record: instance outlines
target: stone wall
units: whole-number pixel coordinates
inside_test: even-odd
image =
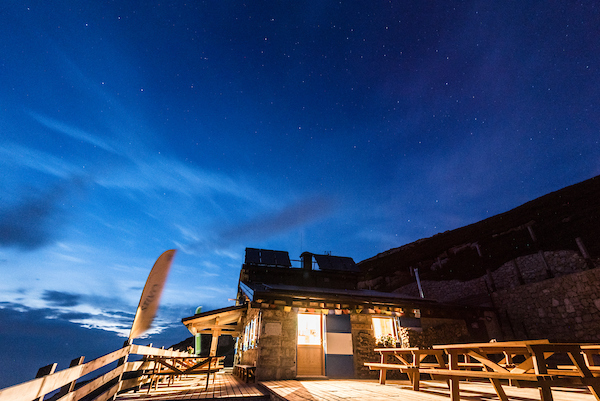
[[[400,337],[402,344],[396,346],[409,347],[429,347],[434,344],[445,344],[457,342],[472,342],[473,340],[470,336],[464,320],[441,318],[421,318],[422,331],[404,327],[400,328]],[[364,366],[364,362],[380,362],[380,354],[373,351],[377,346],[372,327],[372,315],[358,314],[352,314],[351,319],[354,354],[355,378],[374,379],[379,377],[378,371],[372,371]],[[387,374],[389,379],[406,379],[406,376],[397,371],[390,370]]]
[[[425,298],[432,299],[442,302],[451,302],[457,299],[463,298],[487,292],[486,281],[486,277],[481,277],[476,279],[464,282],[458,280],[440,281],[422,281],[421,283]],[[392,291],[395,293],[404,294],[415,297],[420,296],[417,284],[412,283]]]
[[[364,366],[364,362],[379,362],[380,359],[379,354],[373,351],[376,346],[375,338],[373,333],[371,316],[363,314],[351,314],[351,329],[354,355],[355,377],[360,378],[371,378],[373,379],[378,377],[378,371],[369,371],[369,368]]]
[[[297,322],[296,313],[270,309],[261,310],[261,328],[258,346],[258,362],[256,372],[256,380],[279,380],[294,379],[296,376],[296,350]]]
[[[600,342],[600,269],[596,268],[512,288],[500,290],[492,294],[493,301],[498,311],[504,334],[506,339],[526,339],[547,338],[552,341],[569,342]]]
[[[433,345],[439,344],[460,343],[472,342],[473,340],[470,335],[464,320],[460,320],[439,318],[421,318],[422,327],[420,331],[406,327],[401,327],[399,335],[401,343],[400,347],[407,348],[412,347],[429,348]]]
[[[585,260],[578,252],[567,250],[532,254],[509,261],[493,272],[476,279],[463,282],[457,280],[445,281],[425,281],[421,283],[425,297],[443,302],[458,302],[470,300],[474,306],[482,295],[491,294],[481,306],[492,306],[496,309],[501,330],[489,334],[499,340],[548,338],[553,341],[572,342],[600,342],[600,260]],[[417,284],[413,283],[396,289],[396,293],[419,296]]]
[[[458,280],[438,281],[422,281],[421,283],[425,297],[437,300],[441,302],[451,302],[499,290],[516,288],[522,285],[547,280],[549,276],[547,270],[554,277],[559,277],[583,271],[587,268],[585,259],[576,252],[567,250],[537,253],[521,257],[507,262],[489,275],[485,274],[479,278],[463,282]],[[395,289],[393,292],[415,296],[420,296],[416,282]],[[597,260],[595,265],[600,267]]]

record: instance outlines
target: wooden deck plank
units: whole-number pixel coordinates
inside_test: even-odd
[[[410,382],[390,380],[386,385],[380,385],[377,380],[329,380],[299,381],[292,380],[288,381],[269,381],[259,383],[281,400],[292,401],[347,401],[372,400],[431,401],[446,401],[451,398],[446,382],[422,381],[422,391],[413,391]],[[498,400],[497,396],[491,384],[485,383],[461,382],[461,398],[472,400]],[[553,388],[552,391],[555,401],[595,401],[594,397],[587,389],[563,388]],[[523,401],[539,401],[539,393],[537,389],[525,388],[517,388],[503,385],[508,398]]]
[[[117,401],[154,401],[240,399],[245,398],[258,398],[264,395],[257,387],[266,388],[280,400],[293,401],[357,401],[361,400],[448,401],[450,397],[446,382],[422,380],[422,391],[414,392],[409,381],[388,380],[386,385],[380,385],[377,380],[305,380],[301,381],[291,380],[261,382],[257,385],[243,382],[229,372],[221,372],[216,375],[214,383],[211,376],[208,390],[205,390],[206,376],[202,375],[185,377],[168,386],[166,382],[160,383],[157,390],[148,391],[145,387],[137,393],[129,392],[117,396]],[[493,388],[489,383],[461,382],[461,397],[473,401],[498,400]],[[594,401],[594,397],[586,388],[552,388],[554,401]],[[505,384],[503,387],[509,399],[523,401],[539,401],[539,393],[537,389],[511,387]]]
[[[184,377],[169,386],[166,381],[159,383],[157,390],[152,389],[149,393],[147,387],[141,389],[138,393],[130,392],[121,394],[117,396],[116,400],[121,401],[163,401],[196,400],[208,400],[253,398],[258,399],[265,396],[256,386],[257,385],[245,383],[238,379],[229,371],[225,371],[217,373],[214,379],[211,374],[208,389],[205,390],[206,384],[206,375],[197,375]]]

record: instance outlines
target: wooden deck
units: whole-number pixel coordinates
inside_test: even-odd
[[[421,384],[421,392],[413,391],[409,381],[388,380],[385,385],[379,384],[377,380],[299,380],[267,381],[256,384],[245,383],[233,375],[229,368],[216,374],[214,381],[212,376],[208,387],[205,391],[206,375],[189,376],[175,382],[169,386],[166,382],[160,383],[157,390],[152,389],[149,393],[147,387],[137,392],[130,392],[118,395],[116,400],[123,401],[220,400],[246,399],[257,400],[304,401],[357,401],[370,400],[381,401],[385,400],[414,401],[447,401],[451,399],[448,387],[444,382],[424,380]],[[476,401],[499,400],[493,388],[489,383],[461,382],[461,400]],[[594,397],[586,388],[553,388],[552,393],[555,401],[595,401]],[[503,386],[509,400],[526,401],[537,401],[541,399],[537,389],[519,388]]]
[[[243,399],[266,400],[270,399],[253,383],[245,383],[233,375],[230,368],[217,373],[216,376],[211,375],[208,388],[206,390],[206,375],[197,375],[185,377],[169,385],[166,380],[158,385],[158,389],[153,389],[148,392],[147,386],[136,392],[129,392],[118,395],[115,399],[121,401],[141,400],[156,401],[179,400],[214,400]]]
[[[279,400],[294,401],[347,401],[378,400],[421,401],[447,401],[451,398],[448,387],[444,382],[428,381],[423,381],[421,391],[417,392],[412,390],[410,382],[390,380],[385,385],[381,385],[375,380],[323,380],[305,381],[288,380],[284,381],[269,381],[259,383]],[[491,384],[486,383],[464,382],[461,385],[461,400],[480,401],[499,400]],[[558,388],[552,390],[554,401],[595,401],[595,397],[586,389]],[[520,388],[505,386],[505,391],[509,400],[528,401],[540,400],[538,389]]]

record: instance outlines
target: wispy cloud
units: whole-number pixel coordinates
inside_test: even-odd
[[[0,163],[10,165],[12,169],[23,167],[32,169],[59,178],[66,179],[80,174],[81,169],[70,162],[58,157],[56,157],[47,152],[40,151],[32,148],[19,145],[12,143],[5,143],[0,146]]]
[[[74,139],[102,149],[128,162],[120,163],[118,168],[99,175],[94,179],[98,184],[108,188],[139,191],[148,193],[153,192],[167,191],[187,196],[210,196],[216,194],[222,194],[245,200],[254,204],[265,205],[274,202],[264,191],[259,191],[246,179],[207,170],[178,160],[147,148],[140,141],[134,147],[124,147],[119,145],[122,138],[104,139],[85,130],[34,112],[30,112],[31,117],[49,129]],[[63,160],[29,148],[15,146],[11,149],[7,148],[4,153],[26,165],[62,177],[67,177],[75,173],[80,168]]]
[[[30,115],[41,124],[59,133],[67,135],[72,138],[77,140],[86,142],[91,145],[95,146],[114,154],[121,154],[116,150],[117,149],[97,136],[93,135],[86,131],[69,125],[54,119],[39,114],[34,112],[30,112]]]
[[[325,217],[334,211],[333,199],[317,196],[284,206],[284,208],[265,213],[261,213],[249,220],[240,224],[229,224],[213,230],[211,236],[202,236],[189,230],[182,231],[188,233],[188,244],[183,246],[184,250],[191,253],[203,250],[219,251],[226,250],[237,243],[250,240],[259,241],[270,238],[293,229],[313,222]]]

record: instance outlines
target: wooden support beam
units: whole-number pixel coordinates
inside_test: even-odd
[[[47,365],[38,369],[38,371],[36,375],[36,378],[41,378],[52,374],[56,371],[57,363],[52,363],[54,364]],[[38,394],[37,400],[39,401],[43,401],[44,397],[45,394],[41,393],[43,394]]]
[[[76,379],[68,384],[64,385],[60,390],[57,397],[60,398],[69,393],[73,391],[74,388],[77,381]],[[80,356],[80,357],[73,359],[70,363],[70,367],[78,366],[82,364],[84,360],[85,356]]]

